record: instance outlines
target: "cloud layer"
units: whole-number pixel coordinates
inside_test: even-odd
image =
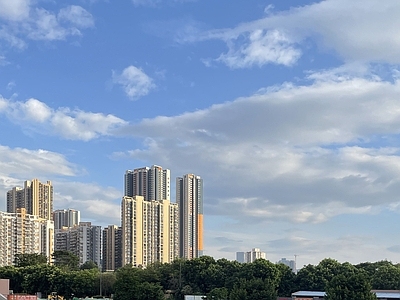
[[[301,56],[302,44],[308,48],[315,43],[321,51],[334,51],[346,61],[383,62],[398,64],[400,60],[397,54],[400,49],[400,40],[397,33],[400,23],[396,16],[400,14],[400,3],[395,0],[388,0],[383,3],[372,0],[358,0],[349,2],[345,0],[326,0],[299,7],[294,7],[287,11],[273,13],[270,8],[267,15],[261,19],[241,24],[234,28],[226,29],[212,30],[196,36],[186,37],[186,41],[217,39],[227,42],[228,52],[221,54],[216,60],[224,63],[233,68],[240,68],[264,65],[270,63],[292,66]]]
[[[131,100],[135,100],[142,96],[147,95],[151,90],[155,88],[155,83],[154,85],[153,80],[140,69],[132,65],[126,68],[120,73],[113,71],[112,76],[114,83],[121,85],[123,89],[126,94]]]
[[[82,30],[89,28],[94,27],[94,17],[86,10],[82,6],[70,5],[56,12],[45,9],[36,5],[36,3],[29,0],[18,0],[12,1],[4,0],[0,0],[0,40],[4,40],[9,47],[14,48],[23,49],[27,47],[27,40],[40,40],[45,41],[64,40],[71,36],[78,36],[82,35]]]
[[[121,156],[125,155],[145,161],[157,161],[164,166],[174,166],[178,172],[186,173],[190,170],[206,177],[207,189],[212,198],[207,203],[207,213],[225,215],[246,220],[286,219],[296,222],[321,222],[340,214],[365,214],[378,212],[383,206],[398,203],[397,195],[400,191],[400,162],[398,145],[390,144],[390,137],[400,134],[400,104],[397,96],[400,91],[400,81],[393,82],[355,77],[343,79],[339,76],[338,80],[316,80],[309,85],[297,86],[289,84],[262,91],[258,94],[223,104],[214,105],[210,108],[173,117],[160,117],[144,120],[140,123],[122,128],[122,133],[144,138],[145,149],[136,149],[124,154],[116,153]],[[374,139],[386,139],[387,146],[373,147]]]
[[[6,99],[0,96],[0,113],[9,118],[9,120],[21,126],[27,130],[34,130],[43,134],[57,135],[65,139],[74,140],[80,140],[87,141],[102,136],[109,136],[113,130],[120,126],[125,126],[127,122],[110,114],[107,115],[100,113],[85,112],[77,109],[73,110],[69,108],[59,108],[55,110],[51,108],[44,103],[34,98],[29,99],[25,102],[13,101]]]

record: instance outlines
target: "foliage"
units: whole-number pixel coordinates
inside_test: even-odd
[[[80,266],[80,270],[94,269],[98,269],[98,265],[95,262],[91,261],[87,261]]]
[[[16,293],[32,293],[41,292],[45,296],[53,292],[63,296],[67,299],[74,297],[89,297],[102,295],[109,296],[113,293],[116,300],[147,299],[163,299],[165,294],[170,298],[182,300],[184,295],[192,294],[197,295],[204,295],[209,299],[219,300],[262,299],[276,299],[277,296],[290,297],[291,293],[299,290],[326,291],[328,300],[337,300],[344,296],[346,300],[357,299],[374,299],[374,294],[370,293],[371,288],[378,289],[400,289],[400,266],[387,261],[360,264],[355,266],[349,263],[340,263],[333,259],[328,258],[323,260],[316,266],[310,265],[304,266],[296,275],[286,266],[282,264],[274,264],[266,260],[261,259],[254,262],[243,264],[225,259],[216,260],[211,257],[205,256],[190,260],[179,259],[171,263],[155,263],[144,268],[134,268],[130,265],[124,267],[115,272],[107,272],[101,273],[93,262],[87,262],[78,269],[78,258],[70,252],[58,251],[53,255],[54,265],[42,264],[40,258],[35,256],[18,256],[17,266],[0,267],[0,278],[10,279],[10,288]]]
[[[228,289],[224,287],[219,287],[221,288],[215,288],[207,295],[207,299],[218,300],[228,300],[228,297],[229,293]]]
[[[297,291],[295,283],[295,279],[296,277],[292,270],[287,266],[283,264],[277,264],[276,267],[280,273],[279,276],[280,279],[278,284],[278,288],[277,292],[279,297],[291,297],[292,293]]]
[[[334,276],[327,286],[325,299],[328,300],[357,300],[361,299],[366,300],[371,300],[376,299],[376,295],[371,292],[371,286],[366,276],[361,271],[356,273],[348,274],[341,274]]]
[[[109,298],[113,293],[114,295],[114,287],[116,280],[116,276],[115,272],[108,272],[100,273],[99,271],[98,275],[98,279],[99,285],[101,284],[98,289],[100,291],[100,295],[108,296]]]
[[[79,269],[79,257],[69,251],[54,251],[53,255],[52,253],[52,258],[54,265],[59,267],[65,270],[74,271]]]
[[[130,264],[118,270],[116,276],[115,289],[115,293],[114,300],[128,300],[132,299],[143,300],[148,300],[152,299],[156,300],[160,300],[164,299],[164,294],[163,290],[161,286],[158,282],[153,283],[153,282],[144,281],[143,279],[146,278],[145,271],[141,269],[133,268]]]
[[[43,295],[48,295],[52,292],[57,290],[57,284],[56,286],[57,279],[62,273],[60,269],[54,266],[45,264],[47,265],[43,265],[29,266],[21,269],[24,279],[22,283],[23,292],[29,294],[34,294],[37,292],[42,292]]]
[[[25,267],[30,266],[43,264],[47,264],[47,258],[45,255],[36,253],[30,254],[25,253],[27,254],[17,254],[15,255],[14,264],[16,267]]]

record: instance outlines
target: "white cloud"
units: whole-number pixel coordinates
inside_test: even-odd
[[[88,11],[81,7],[81,6],[72,5],[65,8],[61,9],[59,13],[58,14],[58,19],[63,21],[67,21],[71,23],[79,28],[89,28],[94,26],[94,21],[93,17]]]
[[[249,34],[249,43],[241,46],[234,45],[229,47],[230,49],[228,53],[223,54],[216,60],[223,62],[231,68],[238,68],[251,67],[255,65],[260,66],[268,63],[281,64],[287,66],[293,65],[298,60],[301,55],[301,51],[293,47],[291,40],[281,32],[274,30],[270,31],[256,30]]]
[[[68,207],[76,209],[85,213],[80,215],[86,220],[92,220],[97,225],[107,226],[109,224],[120,224],[120,199],[123,197],[120,191],[112,187],[103,187],[94,183],[56,181],[52,184],[57,187],[57,197],[58,201],[54,203],[56,209],[62,209]]]
[[[16,85],[17,84],[13,81],[10,81],[7,85],[6,89],[8,90],[12,90]],[[1,57],[0,59],[1,61]]]
[[[337,215],[347,214],[372,214],[399,201],[397,195],[400,191],[400,150],[395,144],[376,148],[368,144],[374,138],[390,140],[390,136],[400,134],[400,105],[398,101],[400,82],[383,81],[371,75],[369,79],[350,76],[335,77],[331,73],[328,77],[321,76],[309,86],[296,86],[289,84],[265,90],[253,96],[222,104],[214,105],[209,108],[173,117],[159,117],[144,120],[138,124],[123,128],[121,133],[144,138],[145,144],[143,149],[135,149],[124,154],[116,153],[151,163],[155,161],[164,166],[173,166],[178,175],[191,172],[204,176],[207,187],[207,193],[213,197],[206,204],[206,213],[230,216],[243,221],[288,219],[300,223],[314,223],[323,222]]]
[[[136,67],[131,65],[123,70],[122,73],[119,74],[113,71],[112,76],[114,83],[122,86],[127,96],[133,100],[146,95],[153,89],[155,88],[155,83],[154,85],[153,80],[140,69]]]
[[[2,112],[6,110],[8,106],[8,100],[4,98],[0,95],[0,112]]]
[[[17,111],[19,111],[27,119],[34,122],[42,123],[48,120],[51,116],[52,112],[50,108],[47,105],[40,101],[32,98],[28,99],[25,103],[21,102],[18,103],[18,106]]]
[[[27,45],[25,41],[13,34],[13,29],[10,29],[5,26],[6,27],[0,28],[0,40],[4,40],[9,46],[20,50],[24,49]]]
[[[25,19],[29,16],[29,14],[31,2],[30,0],[0,0],[0,18],[2,18],[13,21],[17,21]]]
[[[0,38],[6,41],[8,45],[15,48],[22,49],[26,47],[26,39],[51,41],[56,40],[64,40],[71,36],[78,36],[82,35],[81,30],[94,26],[94,20],[92,15],[86,10],[80,6],[72,5],[66,7],[62,9],[57,13],[34,5],[28,1],[12,1],[0,0],[0,12],[1,10],[1,5],[6,5],[7,9],[2,13],[6,14],[5,20],[0,28]],[[16,3],[14,4],[1,4],[3,2]]]
[[[298,60],[301,54],[300,45],[306,42],[309,49],[311,41],[319,45],[320,49],[324,51],[333,49],[347,62],[351,61],[399,63],[400,59],[397,54],[400,50],[400,39],[398,35],[400,7],[400,2],[396,0],[388,0],[380,3],[375,0],[355,0],[350,3],[346,0],[326,0],[299,7],[294,7],[286,11],[278,12],[269,12],[267,16],[252,22],[242,23],[235,28],[229,29],[214,30],[192,36],[186,37],[186,41],[196,40],[219,39],[226,42],[229,49],[227,53],[221,54],[219,60],[231,67],[244,67],[257,66],[269,63],[291,65]],[[278,39],[271,33],[279,33]]]
[[[126,125],[125,121],[110,114],[106,115],[99,113],[84,112],[77,110],[72,111],[68,109],[60,109],[53,114],[51,122],[54,128],[54,131],[60,135],[68,139],[78,139],[87,141],[102,136],[112,135],[113,129]]]
[[[63,155],[53,152],[40,149],[38,150],[32,150],[21,148],[12,148],[0,145],[0,182],[9,182],[11,179],[11,184],[4,184],[2,189],[9,189],[13,187],[16,181],[23,180],[32,179],[31,176],[41,177],[46,176],[72,176],[81,171],[73,164],[67,161]]]
[[[74,35],[78,35],[80,31],[76,30],[72,30],[69,34],[68,30],[61,26],[57,20],[57,16],[50,12],[44,9],[36,9],[36,14],[37,18],[32,22],[30,31],[28,37],[34,40],[63,40],[68,34]]]
[[[153,6],[153,7],[160,4],[164,2],[169,3],[177,3],[194,2],[198,0],[170,0],[166,1],[158,0],[132,0],[132,3],[136,6]]]
[[[82,34],[80,30],[94,26],[93,16],[83,8],[79,6],[72,5],[65,8],[61,9],[58,15],[44,9],[37,8],[35,11],[35,16],[28,25],[28,37],[34,40],[63,40],[70,36],[78,36]],[[68,23],[68,25],[64,25],[64,23]]]
[[[106,115],[99,113],[86,112],[75,109],[71,110],[68,108],[59,108],[55,110],[49,107],[44,103],[36,99],[31,98],[25,102],[13,101],[0,97],[0,113],[4,114],[13,122],[19,124],[26,129],[31,130],[35,130],[41,133],[48,134],[58,135],[66,139],[87,141],[102,136],[107,136],[112,135],[112,131],[121,126],[125,126],[127,122],[110,114]]]

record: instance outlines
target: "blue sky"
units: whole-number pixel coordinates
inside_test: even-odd
[[[195,173],[205,180],[205,254],[234,260],[235,251],[246,251],[259,246],[271,261],[298,256],[298,265],[316,264],[326,256],[353,263],[386,259],[399,263],[400,243],[396,237],[400,227],[400,159],[399,155],[400,111],[399,53],[400,3],[396,0],[259,1],[255,0],[125,0],[115,1],[93,0],[58,1],[46,0],[0,0],[0,180],[1,206],[5,209],[5,192],[29,179],[52,180],[55,191],[55,208],[72,208],[81,210],[82,219],[100,225],[119,224],[124,170],[157,164],[171,170],[172,180],[187,173]]]

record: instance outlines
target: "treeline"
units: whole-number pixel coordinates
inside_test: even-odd
[[[44,297],[54,292],[68,299],[75,297],[109,296],[113,294],[116,300],[146,299],[161,300],[167,295],[172,299],[183,299],[183,295],[205,295],[209,299],[219,300],[260,299],[269,299],[274,300],[278,297],[290,297],[291,293],[299,290],[316,291],[326,291],[328,299],[374,299],[371,289],[400,289],[400,266],[387,261],[381,261],[373,263],[368,262],[355,265],[348,263],[340,263],[333,259],[324,259],[317,265],[305,265],[296,275],[286,266],[282,264],[276,264],[261,259],[251,263],[242,264],[224,259],[216,260],[209,256],[205,256],[191,260],[177,260],[169,264],[163,264],[157,263],[142,269],[126,266],[114,272],[100,272],[95,264],[90,261],[79,268],[76,258],[68,253],[62,252],[57,254],[53,258],[54,264],[49,265],[46,258],[39,255],[21,255],[17,257],[14,266],[0,267],[0,278],[10,278],[10,288],[16,293],[24,293],[33,294],[40,291]]]

